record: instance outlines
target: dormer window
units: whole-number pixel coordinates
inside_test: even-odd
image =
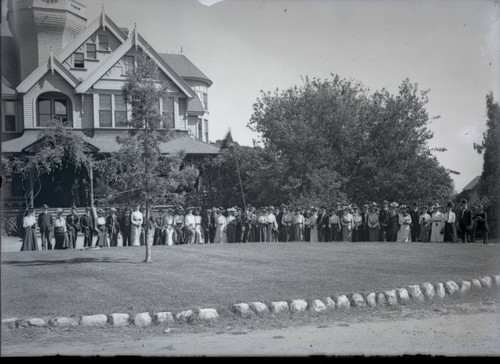
[[[87,55],[87,59],[95,59],[97,58],[96,53],[96,45],[94,44],[89,44],[89,42],[86,46]]]
[[[100,34],[99,37],[99,50],[103,50],[107,51],[109,47],[108,36],[109,35]]]
[[[84,54],[82,53],[74,53],[74,68],[84,68]]]
[[[124,74],[128,75],[129,74],[133,74],[134,72],[134,57],[132,56],[124,56],[123,60],[124,68]]]

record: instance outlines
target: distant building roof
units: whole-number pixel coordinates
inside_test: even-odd
[[[177,73],[182,77],[188,79],[195,79],[203,81],[209,84],[209,87],[213,82],[200,70],[185,56],[181,54],[172,54],[160,53],[160,55],[174,70]]]
[[[188,136],[187,131],[175,131],[172,138],[167,142],[160,145],[161,152],[167,154],[176,154],[183,151],[186,155],[214,155],[219,153],[219,148],[212,144],[206,143]],[[81,136],[86,142],[95,147],[99,153],[112,153],[118,151],[119,145],[116,140],[117,130],[111,129],[104,129],[96,132],[93,137],[89,137],[81,131],[75,131],[76,134]],[[2,153],[18,153],[26,149],[38,140],[39,130],[33,129],[25,131],[21,137],[9,140],[2,143]]]
[[[473,189],[477,186],[480,180],[481,176],[477,176],[463,188],[463,191],[465,191]]]

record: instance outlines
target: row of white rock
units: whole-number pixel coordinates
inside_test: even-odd
[[[234,305],[230,308],[235,314],[245,318],[268,313],[280,313],[284,312],[297,313],[306,311],[319,312],[337,309],[344,310],[353,307],[374,307],[384,305],[393,306],[399,304],[405,304],[411,301],[419,301],[432,300],[436,297],[442,299],[447,295],[452,296],[459,294],[464,294],[472,290],[496,287],[500,289],[500,274],[491,277],[487,276],[469,281],[462,281],[459,285],[453,281],[442,283],[432,284],[427,282],[420,285],[410,285],[406,288],[399,288],[377,293],[373,292],[365,295],[357,293],[327,297],[323,300],[317,299],[308,302],[302,299],[293,300],[289,303],[285,301],[270,302],[269,307],[263,302],[239,303]],[[47,321],[41,318],[20,319],[16,318],[2,319],[2,325],[12,328],[39,327],[49,326],[56,327],[97,326],[111,325],[116,327],[127,326],[132,324],[138,327],[147,327],[153,324],[161,325],[176,322],[192,322],[196,320],[211,321],[219,318],[217,311],[211,307],[203,309],[182,311],[176,314],[169,312],[158,312],[151,315],[147,312],[137,314],[132,318],[128,313],[115,313],[108,315],[102,314],[83,316],[78,320],[67,317],[55,317]]]

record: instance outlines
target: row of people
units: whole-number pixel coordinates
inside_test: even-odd
[[[132,211],[126,207],[119,216],[116,208],[96,209],[96,217],[89,206],[84,215],[78,217],[75,206],[66,217],[62,216],[62,209],[58,209],[54,219],[47,211],[49,206],[45,205],[37,220],[32,209],[22,222],[26,233],[21,250],[38,250],[35,232],[37,224],[40,229],[42,249],[52,249],[51,234],[55,240],[54,249],[76,248],[77,235],[81,231],[84,237],[84,247],[93,247],[94,236],[97,236],[95,247],[118,247],[118,236],[122,235],[122,246],[137,246],[145,244],[145,223],[149,224],[147,242],[154,245],[250,242],[287,242],[291,241],[324,242],[344,241],[353,242],[372,241],[429,242],[457,242],[460,236],[463,242],[474,242],[476,234],[480,233],[484,243],[488,242],[488,227],[486,214],[481,206],[476,206],[475,214],[468,208],[466,199],[462,201],[459,213],[453,211],[453,205],[449,202],[443,214],[440,204],[419,207],[415,202],[412,207],[384,201],[381,208],[375,203],[364,205],[361,213],[358,206],[337,204],[334,208],[313,208],[289,207],[282,205],[279,209],[272,206],[257,208],[250,205],[244,210],[236,206],[226,209],[219,207],[203,210],[198,207],[160,209],[157,214],[151,214],[146,223],[140,204]]]

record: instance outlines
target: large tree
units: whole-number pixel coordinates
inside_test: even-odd
[[[453,182],[449,175],[450,171],[439,165],[428,144],[433,135],[428,126],[430,119],[425,108],[428,91],[420,92],[417,85],[407,80],[403,81],[397,94],[393,95],[384,89],[371,93],[359,82],[342,79],[337,75],[325,80],[304,78],[302,85],[272,92],[263,92],[254,105],[249,127],[260,134],[264,145],[285,168],[286,180],[291,188],[290,199],[306,202],[315,200],[330,201],[346,199],[360,203],[385,199],[425,202],[438,199],[448,199],[453,192]]]
[[[493,94],[491,93],[486,96],[486,101],[487,119],[486,123],[487,129],[483,136],[481,144],[474,143],[474,148],[478,153],[483,155],[483,170],[480,179],[478,190],[479,194],[487,204],[487,208],[490,215],[490,220],[493,224],[492,229],[494,235],[496,232],[499,215],[500,189],[500,108],[499,103],[494,101]]]

